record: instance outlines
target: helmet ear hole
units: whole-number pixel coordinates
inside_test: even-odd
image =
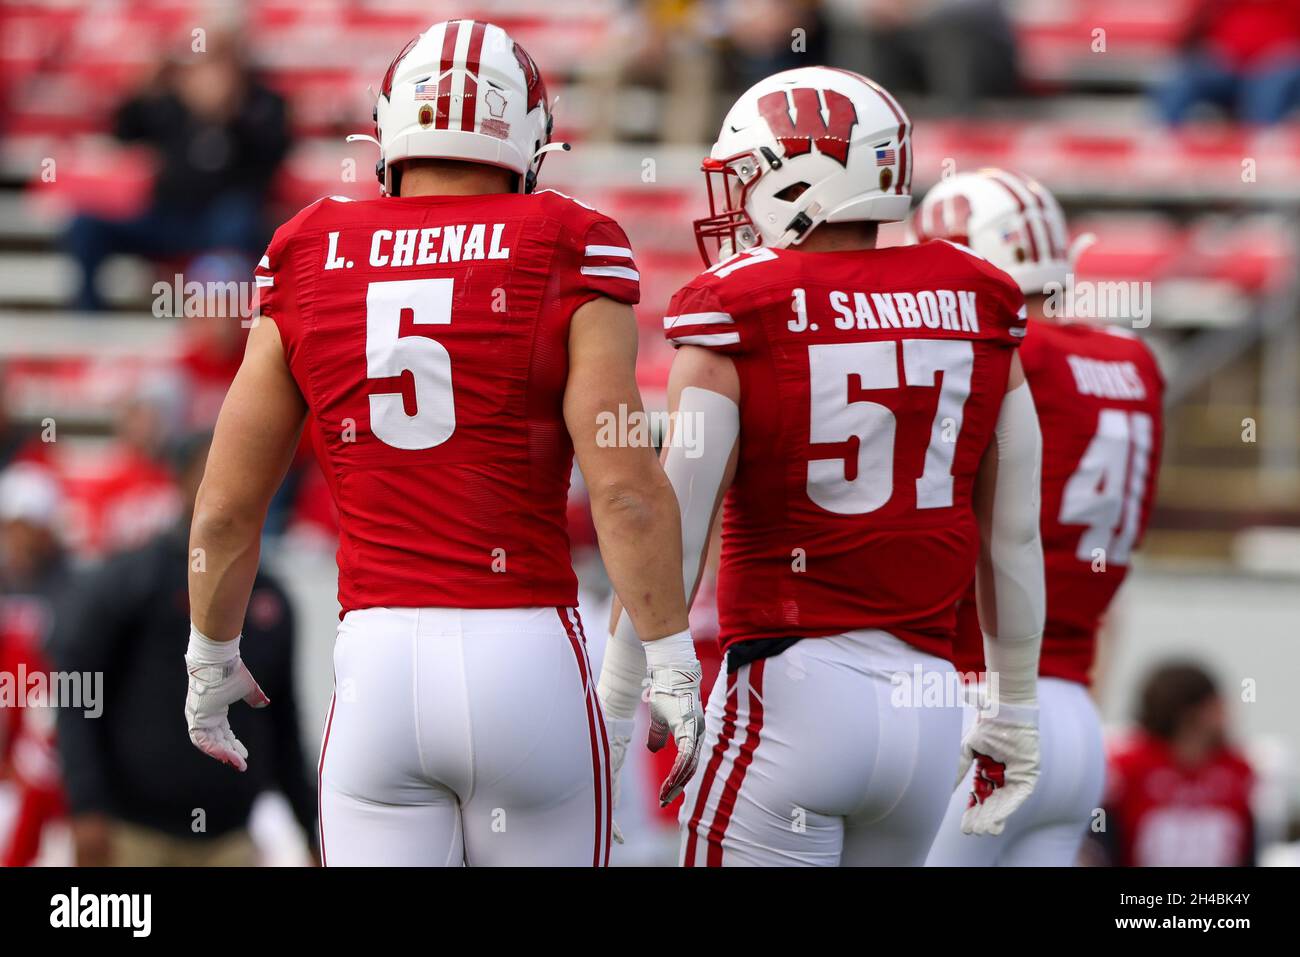
[[[774,198],[786,202],[794,202],[810,188],[810,184],[801,181],[797,183],[791,184],[774,194]]]

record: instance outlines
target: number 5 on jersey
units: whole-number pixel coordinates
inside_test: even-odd
[[[429,449],[450,439],[456,426],[450,354],[440,342],[422,335],[400,336],[402,311],[411,310],[414,325],[450,325],[454,281],[451,277],[370,282],[367,290],[366,343],[367,378],[393,380],[411,374],[415,399],[415,414],[407,414],[402,391],[373,392],[369,398],[371,431],[379,440],[392,447],[407,450]]]

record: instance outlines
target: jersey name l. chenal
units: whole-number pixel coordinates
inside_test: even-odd
[[[521,607],[577,604],[565,515],[573,451],[562,415],[570,316],[584,303],[600,296],[635,304],[640,283],[626,235],[614,221],[559,193],[544,191],[530,195],[386,198],[357,202],[328,198],[311,205],[279,229],[257,271],[261,312],[276,322],[293,376],[308,404],[312,438],[339,512],[339,598],[344,611],[372,607]]]
[[[950,656],[956,606],[976,561],[978,534],[971,499],[976,469],[992,437],[1015,350],[1025,332],[1023,297],[1009,277],[980,258],[948,242],[931,242],[919,246],[840,252],[756,249],[725,261],[700,275],[674,296],[665,319],[666,336],[677,346],[702,346],[733,357],[741,385],[741,437],[736,477],[725,499],[718,597],[721,645],[756,639],[823,637],[859,629],[880,628],[933,655]]]
[[[1043,438],[1041,526],[1046,580],[1046,621],[1040,663],[1040,674],[1086,684],[1092,667],[1100,621],[1127,575],[1133,550],[1147,528],[1154,498],[1163,426],[1161,411],[1164,383],[1153,355],[1144,343],[1131,333],[1078,322],[1056,324],[1043,322],[1034,324],[1020,353],[1026,377],[1032,391]],[[971,590],[960,614],[956,664],[962,672],[983,671],[983,646]]]

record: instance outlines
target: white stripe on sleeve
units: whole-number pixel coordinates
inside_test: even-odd
[[[683,344],[705,346],[716,346],[734,344],[738,344],[740,338],[738,332],[677,336],[672,336],[672,341],[678,344]]]
[[[603,245],[587,245],[585,248],[585,256],[590,257],[609,257],[632,258],[632,252],[631,248]]]
[[[625,279],[633,281],[639,281],[639,273],[633,269],[621,266],[597,266],[591,267],[585,266],[579,271],[585,275]]]
[[[664,317],[664,326],[666,330],[681,326],[720,324],[734,324],[734,319],[726,312],[698,312]]]

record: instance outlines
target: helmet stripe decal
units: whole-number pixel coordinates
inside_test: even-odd
[[[394,77],[400,63],[422,38],[422,35],[418,34],[412,37],[390,64],[381,83],[380,95],[385,98],[391,98]]]
[[[438,82],[438,95],[436,113],[435,129],[448,129],[451,104],[450,88],[444,92],[442,85],[446,76],[453,66],[456,42],[461,24],[460,20],[452,20],[444,23]]]
[[[1051,215],[1045,198],[1043,189],[1037,181],[1026,175],[1010,171],[1005,171],[1007,175],[1017,180],[1033,198],[1042,218],[1050,256],[1054,259],[1063,260],[1067,257],[1065,250],[1060,248],[1051,225]]]
[[[475,128],[478,88],[477,75],[479,70],[487,23],[481,21],[473,22],[468,48],[464,79],[465,87],[462,103],[462,113],[460,127],[463,131],[473,132]]]
[[[894,192],[901,195],[905,183],[908,183],[908,178],[909,174],[908,167],[909,158],[908,151],[908,143],[904,140],[905,130],[905,126],[900,125],[898,137],[900,143],[899,156],[899,170],[898,182],[896,183]]]
[[[468,59],[470,42],[473,32],[474,21],[462,20],[459,24],[455,42],[453,60],[451,68],[451,80],[447,129],[452,130],[462,130],[463,108],[466,96],[467,79],[465,65]]]
[[[1026,237],[1030,247],[1029,251],[1030,259],[1034,262],[1041,262],[1033,223],[1031,217],[1024,215],[1027,211],[1026,203],[1014,187],[1008,180],[1003,178],[1002,171],[991,171],[986,171],[990,180],[997,183],[1010,194],[1016,203],[1025,225]]]

